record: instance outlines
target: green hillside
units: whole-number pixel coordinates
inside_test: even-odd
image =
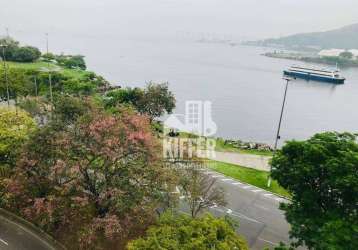
[[[257,41],[252,41],[246,42],[243,44],[250,45],[260,46],[277,47],[282,47],[290,49],[310,49],[315,50],[335,48],[342,49],[358,49],[358,23],[352,25],[346,26],[338,29],[322,32],[307,33],[297,34],[289,36],[278,38],[274,38]]]

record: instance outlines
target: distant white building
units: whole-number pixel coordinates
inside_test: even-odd
[[[331,56],[335,57],[334,56],[338,57],[341,53],[346,51],[347,50],[342,49],[325,49],[327,50],[322,50],[317,54],[320,56]],[[351,49],[353,50],[348,50],[350,52],[356,57],[358,57],[358,49]]]
[[[358,49],[353,49],[348,51],[351,52],[354,56],[358,58]]]
[[[318,55],[321,56],[339,56],[342,52],[346,52],[345,51],[344,49],[327,49],[329,50],[324,50],[320,51]]]

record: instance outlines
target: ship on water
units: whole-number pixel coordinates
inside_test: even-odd
[[[343,77],[342,77],[338,68],[336,70],[318,69],[305,67],[295,66],[291,66],[291,67],[285,70],[284,69],[284,74],[291,77],[317,81],[333,83],[338,84],[342,84],[347,80]]]

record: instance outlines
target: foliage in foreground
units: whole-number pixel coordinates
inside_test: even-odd
[[[110,114],[91,103],[86,103],[87,112],[76,119],[75,114],[69,117],[61,115],[61,109],[53,116],[53,120],[41,127],[29,140],[23,148],[12,176],[0,179],[1,206],[16,213],[39,226],[72,249],[77,248],[120,249],[126,245],[127,240],[141,234],[154,220],[155,210],[160,204],[162,196],[171,180],[170,171],[162,165],[157,141],[150,128],[149,119],[126,109],[118,109],[115,114]],[[73,113],[81,114],[82,110],[73,109]],[[69,115],[67,106],[63,113]]]
[[[0,167],[4,170],[6,168],[11,169],[13,166],[19,149],[28,139],[31,133],[35,130],[36,126],[34,121],[29,114],[20,109],[16,110],[13,108],[1,107],[0,110]]]
[[[133,241],[128,244],[128,250],[156,250],[160,249],[173,250],[185,250],[189,249],[202,250],[212,249],[223,250],[247,250],[248,248],[244,239],[237,235],[233,226],[232,222],[225,218],[215,218],[211,215],[207,214],[199,218],[194,219],[185,215],[177,215],[170,213],[166,213],[160,217],[157,225],[151,227],[147,232],[147,236]]]
[[[307,141],[289,141],[272,159],[273,169],[272,175],[281,185],[292,193],[292,202],[280,206],[285,212],[287,221],[292,225],[290,236],[297,239],[296,246],[305,244],[310,249],[358,249],[358,145],[354,134],[326,132],[321,134],[317,134]]]

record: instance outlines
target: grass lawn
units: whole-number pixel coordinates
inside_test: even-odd
[[[42,68],[47,68],[49,63],[41,61],[35,61],[37,62],[28,63],[10,62],[6,62],[9,67],[12,68],[19,68],[31,70],[39,70]],[[61,72],[66,76],[73,78],[81,78],[86,72],[87,71],[76,69],[67,69],[57,65],[53,63],[50,63],[50,68],[57,69],[59,69],[59,72]]]
[[[209,161],[208,167],[213,170],[220,173],[238,180],[269,191],[289,198],[290,194],[275,181],[273,180],[270,188],[267,187],[268,172],[247,168],[232,164],[214,161]]]

